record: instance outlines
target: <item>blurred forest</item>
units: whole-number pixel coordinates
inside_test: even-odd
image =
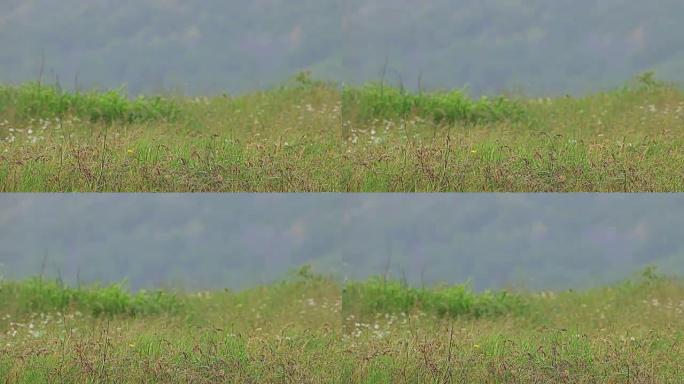
[[[0,197],[0,274],[13,278],[41,274],[62,277],[66,282],[117,281],[127,277],[133,288],[169,285],[191,288],[244,287],[279,279],[304,264],[312,264],[315,270],[344,278],[362,278],[386,273],[395,278],[405,278],[413,284],[460,283],[470,279],[477,289],[522,285],[532,288],[559,288],[589,286],[625,278],[653,263],[666,273],[684,273],[684,195],[573,194],[501,194],[415,195],[387,194],[377,195],[303,194],[235,195],[229,199],[218,195],[58,195],[5,194]]]
[[[11,83],[37,79],[42,66],[45,80],[59,80],[62,87],[115,87],[125,84],[132,94],[179,90],[188,94],[237,93],[277,85],[301,70],[311,70],[316,77],[355,83],[379,79],[413,88],[446,88],[468,86],[473,94],[509,91],[548,95],[586,92],[620,85],[637,73],[654,69],[663,80],[684,81],[684,40],[678,38],[683,32],[684,3],[676,0],[660,0],[656,6],[649,2],[606,0],[564,0],[551,2],[540,0],[280,0],[187,2],[182,0],[94,1],[6,0],[0,3],[0,82]]]

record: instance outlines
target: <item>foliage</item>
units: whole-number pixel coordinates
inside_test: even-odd
[[[0,296],[3,302],[10,303],[18,312],[35,312],[80,310],[89,312],[94,316],[109,316],[120,315],[137,316],[178,312],[182,307],[182,302],[177,296],[160,291],[151,292],[145,291],[131,293],[125,289],[123,284],[115,284],[107,286],[95,286],[74,288],[66,286],[58,281],[50,281],[39,278],[34,278],[19,282],[2,282],[0,286]]]
[[[29,82],[16,87],[8,86],[0,87],[0,113],[7,111],[14,114],[21,119],[36,119],[76,117],[93,122],[102,122],[111,123],[115,121],[130,123],[157,120],[174,121],[180,114],[180,107],[172,100],[163,98],[159,96],[151,97],[139,96],[134,100],[129,100],[122,89],[103,92],[92,91],[71,93],[63,91],[59,86]]]
[[[322,80],[314,77],[311,72],[311,71],[299,71],[295,76],[291,77],[284,85],[279,88],[283,89],[292,88],[299,90],[310,90],[313,88],[331,88],[336,86],[334,82]]]
[[[485,291],[481,293],[475,293],[468,284],[443,286],[428,288],[413,288],[399,281],[376,277],[364,282],[352,282],[346,285],[343,300],[348,305],[360,311],[373,313],[378,312],[409,313],[415,310],[419,310],[436,314],[441,317],[448,316],[453,317],[465,315],[476,317],[488,317],[514,313],[521,314],[526,312],[526,303],[522,296],[504,291],[500,292]]]
[[[401,118],[419,117],[432,120],[436,124],[452,124],[459,122],[470,124],[478,124],[489,123],[504,120],[520,120],[524,115],[524,109],[520,103],[502,96],[491,98],[484,96],[477,100],[473,100],[466,96],[465,92],[460,90],[425,92],[427,93],[413,93],[401,88],[390,87],[379,83],[370,83],[360,88],[350,87],[345,88],[342,95],[343,109],[353,110],[344,112],[352,114],[365,121]]]

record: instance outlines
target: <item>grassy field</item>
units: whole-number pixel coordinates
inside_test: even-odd
[[[120,286],[70,288],[39,279],[0,283],[0,378],[4,382],[167,382],[416,383],[481,383],[678,383],[684,381],[684,286],[682,280],[660,277],[648,270],[641,277],[607,287],[578,292],[473,292],[466,286],[435,287],[424,289],[409,288],[399,282],[376,279],[346,284],[343,291],[337,282],[303,270],[286,281],[239,292],[222,291],[191,293],[128,292]]]
[[[343,355],[341,348],[341,299],[339,286],[330,280],[303,274],[284,282],[240,292],[222,291],[159,295],[155,293],[145,294],[146,300],[142,300],[118,287],[83,288],[66,293],[73,298],[67,302],[55,298],[63,297],[65,289],[56,284],[33,280],[16,283],[5,282],[0,287],[0,382],[16,383],[125,382],[186,382],[203,383],[226,382],[254,383],[293,382],[327,382],[336,376],[338,358]],[[101,311],[101,307],[109,308],[109,312]]]
[[[547,99],[508,97],[473,100],[460,91],[413,93],[379,84],[343,88],[301,75],[282,87],[237,97],[166,97],[127,99],[118,92],[70,94],[51,86],[32,84],[0,88],[0,191],[463,191],[684,191],[684,93],[677,87],[659,83],[647,74],[617,90],[578,98],[566,97]]]

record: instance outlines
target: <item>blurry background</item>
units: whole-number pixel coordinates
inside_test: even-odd
[[[339,0],[134,0],[67,0],[56,2],[48,0],[2,0],[0,6],[0,82],[15,82],[38,79],[42,56],[44,56],[44,76],[53,82],[57,74],[63,87],[72,89],[77,76],[80,86],[116,87],[125,83],[131,93],[158,92],[177,88],[189,94],[232,93],[266,87],[280,82],[307,67],[317,74],[334,74],[339,72],[341,32]]]
[[[134,288],[168,285],[190,288],[243,288],[287,277],[287,272],[310,263],[315,270],[343,278],[361,279],[375,274],[407,279],[413,284],[460,283],[470,279],[477,289],[522,285],[532,288],[584,287],[623,279],[653,263],[666,273],[684,273],[684,195],[672,194],[357,194],[275,194],[264,195],[166,194],[143,195],[129,194],[1,194],[0,205],[0,274],[12,278],[40,275],[60,276],[66,281],[118,281],[126,277]]]
[[[379,79],[384,71],[386,81],[411,87],[440,88],[469,86],[473,95],[521,89],[530,94],[547,95],[584,92],[620,85],[639,72],[653,68],[663,80],[684,81],[684,29],[684,3],[678,0],[659,0],[657,5],[643,1],[591,0],[262,0],[200,1],[164,0],[65,0],[57,2],[45,0],[3,0],[0,5],[0,82],[18,82],[37,79],[42,65],[45,80],[54,81],[58,76],[63,88],[99,86],[114,87],[126,84],[131,93],[179,89],[190,94],[236,93],[278,84],[301,70],[309,69],[318,77],[356,83]]]
[[[661,78],[676,81],[684,81],[684,41],[678,38],[684,31],[684,2],[673,0],[661,0],[656,4],[647,2],[612,0],[350,0],[345,2],[343,25],[345,44],[344,67],[349,76],[357,81],[377,78],[386,61],[386,79],[394,84],[401,81],[406,87],[417,89],[419,79],[425,88],[441,88],[460,87],[467,83],[474,93],[498,93],[503,90],[524,91],[529,94],[546,95],[586,92],[621,85],[637,73],[652,68]]]
[[[587,287],[627,278],[652,263],[665,273],[683,273],[684,267],[684,195],[647,194],[509,194],[488,194],[368,195],[359,199],[357,206],[347,212],[347,241],[342,244],[345,270],[350,277],[361,278],[371,275],[387,275],[401,279],[406,278],[411,284],[459,283],[469,279],[479,289],[516,285],[537,288]]]
[[[340,249],[332,246],[340,223],[339,216],[345,202],[331,195],[311,195],[245,194],[228,196],[219,194],[80,194],[74,195],[2,194],[0,198],[0,268],[0,274],[10,277],[38,276],[41,271],[50,276],[60,276],[66,281],[119,281],[126,277],[133,288],[167,285],[194,288],[222,287],[241,288],[285,278],[287,273],[305,264],[311,264],[319,272],[332,273],[339,270],[341,259]]]

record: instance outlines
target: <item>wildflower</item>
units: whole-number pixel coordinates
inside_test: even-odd
[[[132,149],[128,149],[127,151],[130,155],[131,153],[132,155],[133,151]]]

